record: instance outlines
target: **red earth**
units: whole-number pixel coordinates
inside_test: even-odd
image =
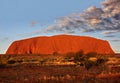
[[[109,43],[108,42],[108,41],[95,38],[87,36],[82,36],[66,35],[56,35],[54,36],[43,36],[31,38],[17,41],[15,41],[11,44],[6,53],[7,54],[55,54],[53,53],[63,54],[71,52],[77,52],[81,50],[85,52],[83,53],[94,52],[95,52],[99,54],[113,54],[114,52],[111,47]]]

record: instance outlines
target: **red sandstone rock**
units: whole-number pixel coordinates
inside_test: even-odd
[[[81,36],[65,35],[55,35],[57,36],[52,36],[50,37],[44,36],[32,38],[27,39],[23,40],[16,41],[12,43],[10,47],[8,49],[6,53],[7,54],[54,54],[52,53],[56,52],[60,54],[64,54],[70,52],[76,52],[82,50],[85,52],[83,53],[94,52],[95,52],[99,54],[112,54],[114,53],[109,44],[106,40],[102,40],[90,37],[85,36]]]

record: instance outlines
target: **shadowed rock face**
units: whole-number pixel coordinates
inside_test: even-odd
[[[16,41],[11,44],[6,53],[7,54],[52,54],[56,52],[56,53],[63,54],[70,52],[76,52],[82,50],[85,52],[83,53],[94,52],[101,54],[112,54],[114,53],[109,44],[106,40],[102,40],[90,37],[85,36],[81,36],[65,35],[57,35],[55,36],[49,36],[51,37],[44,36],[32,38]]]

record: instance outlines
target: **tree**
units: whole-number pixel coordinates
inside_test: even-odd
[[[90,52],[85,55],[88,57],[96,57],[97,53],[95,52]]]
[[[85,67],[88,71],[93,65],[94,67],[94,62],[87,59],[84,63],[85,63]]]

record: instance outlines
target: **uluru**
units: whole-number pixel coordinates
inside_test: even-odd
[[[81,50],[85,52],[83,53],[95,52],[99,54],[113,54],[114,52],[111,47],[108,41],[95,38],[87,36],[83,36],[67,35],[57,35],[53,36],[43,36],[30,38],[21,40],[15,41],[11,44],[6,53],[7,54],[51,54],[56,53],[63,54],[71,52],[77,52]]]

